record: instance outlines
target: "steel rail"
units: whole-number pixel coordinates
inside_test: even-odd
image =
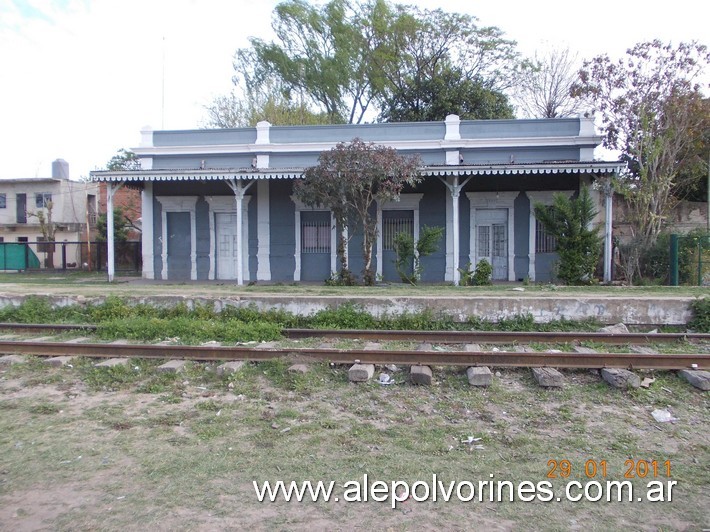
[[[240,346],[198,346],[142,344],[109,344],[19,341],[0,341],[0,353],[45,356],[79,356],[101,358],[122,358],[185,359],[200,361],[236,360],[261,361],[289,357],[305,361],[323,361],[346,364],[355,363],[449,366],[465,366],[488,365],[498,367],[618,368],[641,369],[710,369],[710,354],[660,354],[614,353],[582,354],[577,353],[486,352],[415,350],[391,351],[393,350],[286,348],[259,348]]]
[[[0,323],[0,330],[10,330],[19,332],[30,333],[64,332],[87,331],[94,331],[97,329],[97,325],[87,324],[41,324],[19,323]]]
[[[431,331],[409,330],[371,330],[305,329],[284,329],[283,333],[287,337],[293,339],[316,337],[330,338],[393,341],[410,341],[440,343],[568,343],[583,341],[610,344],[630,344],[675,342],[683,340],[710,341],[710,334],[698,333],[616,333],[594,332],[536,332],[502,331]]]
[[[285,337],[293,339],[319,337],[325,338],[354,339],[377,341],[411,341],[435,343],[532,343],[569,343],[586,341],[607,344],[626,344],[663,343],[683,341],[710,341],[710,334],[700,333],[615,333],[593,332],[531,332],[509,331],[444,331],[394,330],[312,329],[297,328],[282,330]],[[46,324],[0,323],[0,330],[9,330],[28,333],[66,332],[81,331],[91,332],[97,329],[97,325],[85,324]]]

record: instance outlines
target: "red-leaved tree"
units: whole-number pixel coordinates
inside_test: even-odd
[[[413,185],[421,181],[417,171],[421,163],[418,157],[408,157],[400,155],[392,148],[365,142],[357,138],[349,143],[339,143],[334,149],[320,153],[318,165],[307,169],[302,180],[296,182],[294,189],[295,196],[307,206],[329,208],[339,228],[348,228],[351,236],[355,227],[363,230],[364,284],[373,285],[375,278],[372,266],[372,249],[377,237],[376,219],[370,214],[374,205],[396,200],[405,185]],[[337,252],[341,263],[340,280],[347,282],[351,277],[345,251],[347,242],[345,236],[340,232]]]

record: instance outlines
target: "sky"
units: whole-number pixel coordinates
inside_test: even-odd
[[[49,177],[53,160],[61,158],[69,162],[71,179],[86,178],[91,170],[102,168],[118,149],[139,146],[141,129],[146,125],[156,129],[189,129],[201,127],[206,119],[205,106],[217,96],[231,90],[232,58],[236,49],[248,46],[248,37],[271,38],[271,14],[278,0],[0,0],[0,178]],[[694,0],[675,0],[671,3],[654,0],[598,0],[582,3],[563,0],[412,0],[403,3],[475,15],[483,25],[499,26],[507,38],[517,41],[521,52],[528,56],[551,47],[568,47],[583,60],[604,53],[617,58],[635,43],[655,38],[676,43],[695,39],[709,45],[707,25],[710,3]]]

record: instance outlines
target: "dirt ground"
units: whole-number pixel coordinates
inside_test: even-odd
[[[323,364],[311,366],[307,374],[288,374],[286,361],[247,365],[233,376],[217,377],[210,366],[196,364],[178,375],[157,374],[153,362],[135,361],[121,370],[98,370],[88,361],[77,361],[72,367],[48,368],[38,360],[0,370],[0,530],[295,530],[699,530],[710,527],[710,397],[669,372],[656,372],[650,389],[614,391],[590,371],[568,371],[564,389],[539,389],[527,370],[500,369],[489,389],[471,388],[460,371],[435,367],[435,384],[422,388],[408,384],[407,371],[378,368],[395,378],[393,385],[347,383],[347,368]],[[410,499],[391,508],[390,502],[258,502],[252,482],[272,481],[334,480],[339,494],[350,480],[417,481],[430,482],[433,474],[445,482],[508,480],[515,483],[550,481],[559,496],[567,481],[624,480],[628,460],[659,463],[657,472],[632,479],[636,496],[652,480],[677,482],[669,502],[480,501],[420,502]],[[584,474],[589,461],[607,463],[606,477]],[[659,424],[650,413],[666,408],[677,421]],[[558,466],[568,459],[571,476],[560,479]]]

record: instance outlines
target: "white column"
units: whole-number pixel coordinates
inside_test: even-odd
[[[269,184],[268,180],[259,180],[257,186],[257,238],[258,242],[257,255],[257,268],[256,279],[267,281],[271,280],[270,254],[270,207]]]
[[[242,217],[243,213],[242,206],[242,201],[244,196],[244,192],[241,180],[237,180],[236,187],[234,191],[236,204],[237,228],[237,285],[243,285],[243,273],[242,266],[243,262],[242,237]]]
[[[301,279],[301,212],[297,205],[295,212],[295,240],[294,259],[295,263],[294,272],[294,281],[299,282]]]
[[[528,256],[529,260],[528,277],[529,281],[535,281],[536,277],[536,219],[534,209],[533,201],[529,193],[527,193],[530,205],[529,222],[529,249]]]
[[[244,273],[243,232],[243,202],[245,193],[254,182],[253,179],[244,187],[241,179],[231,179],[226,182],[233,192],[235,197],[237,221],[237,255],[236,259],[237,265],[237,285],[244,285]]]
[[[473,176],[469,176],[463,183],[459,184],[459,176],[457,175],[452,177],[452,182],[439,178],[444,184],[450,192],[450,201],[452,218],[451,229],[451,238],[448,234],[448,221],[447,224],[447,275],[450,270],[451,275],[450,279],[457,285],[460,283],[459,260],[460,255],[459,210],[459,199],[461,191]],[[449,205],[449,201],[447,197],[447,212]]]
[[[152,182],[145,182],[144,187],[141,193],[141,231],[143,270],[142,274],[143,278],[150,279],[154,279],[154,242],[153,197],[153,189]]]
[[[378,203],[377,207],[376,220],[377,233],[376,244],[377,263],[376,270],[376,275],[378,279],[381,279],[383,275],[383,250],[382,227],[382,206]],[[415,245],[416,243],[416,237],[415,239]]]

